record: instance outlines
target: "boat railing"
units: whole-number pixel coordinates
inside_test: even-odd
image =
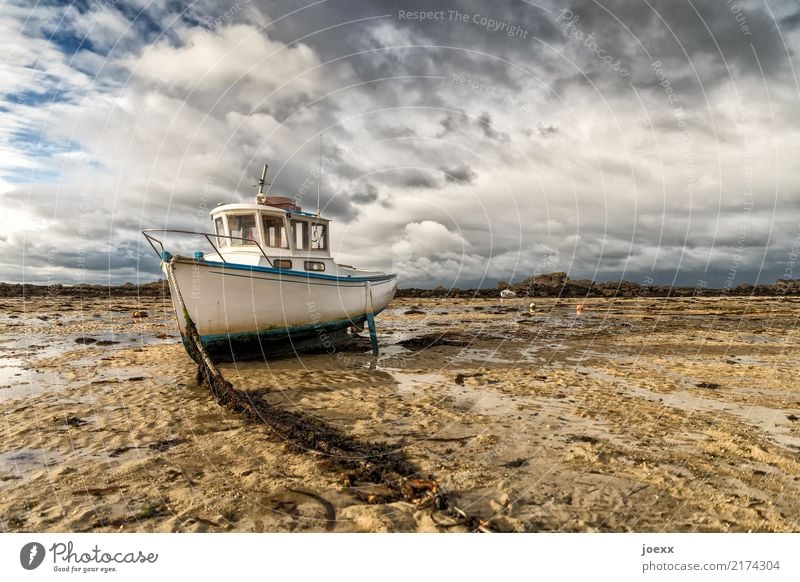
[[[223,262],[227,262],[218,248],[214,243],[212,238],[242,241],[249,245],[254,244],[259,250],[268,263],[270,267],[273,267],[273,263],[262,247],[259,242],[251,238],[238,237],[225,235],[221,235],[214,233],[205,233],[193,231],[166,229],[144,229],[142,233],[156,254],[163,258],[164,254],[166,250],[162,241],[155,237],[151,233],[157,233],[186,235],[198,237],[204,237]]]

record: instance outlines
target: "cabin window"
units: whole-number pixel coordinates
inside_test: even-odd
[[[230,229],[230,235],[235,238],[231,239],[231,245],[255,245],[256,238],[257,234],[256,229],[256,218],[254,214],[249,214],[245,215],[235,215],[227,217]]]
[[[310,250],[327,250],[328,246],[327,239],[327,225],[320,223],[311,223],[311,231]]]
[[[274,268],[281,269],[292,269],[292,261],[285,259],[274,259],[273,264]]]
[[[325,264],[320,261],[305,261],[305,269],[308,271],[325,271]]]
[[[287,236],[283,218],[266,215],[262,215],[262,226],[266,245],[270,247],[279,248],[289,248],[289,241]]]
[[[226,246],[230,239],[222,238],[225,236],[224,225],[222,217],[217,217],[214,222],[215,226],[215,230],[217,235],[217,246]]]
[[[304,250],[308,249],[309,229],[309,222],[298,220],[291,220],[292,230],[292,234],[295,245],[295,250]]]

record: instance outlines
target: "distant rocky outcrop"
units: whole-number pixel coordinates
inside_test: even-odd
[[[456,288],[449,288],[439,287],[435,289],[407,288],[397,290],[396,297],[401,298],[469,298],[473,297],[480,298],[499,298],[501,290],[496,288],[470,289],[463,290]]]
[[[115,286],[81,284],[77,285],[65,285],[59,284],[45,285],[0,283],[0,297],[33,297],[56,296],[91,297],[159,297],[169,293],[165,280],[139,285],[131,283]]]
[[[682,286],[657,285],[620,280],[599,283],[586,279],[570,279],[564,271],[545,274],[537,274],[510,285],[503,281],[499,282],[496,288],[468,289],[447,289],[440,287],[433,290],[427,289],[399,289],[397,297],[499,297],[502,289],[510,289],[522,297],[564,297],[568,298],[605,297],[643,297],[740,296],[779,296],[800,295],[800,279],[789,280],[781,279],[770,285],[759,285],[741,284],[731,288],[714,289],[701,286],[690,287]]]
[[[597,283],[587,279],[570,279],[564,271],[545,274],[535,275],[511,285],[504,281],[491,288],[471,289],[448,288],[441,286],[431,289],[407,288],[397,290],[397,297],[434,298],[499,298],[502,290],[509,289],[521,297],[554,297],[575,298],[598,297],[653,297],[764,296],[800,296],[800,279],[780,279],[772,284],[741,284],[731,288],[715,289],[704,287],[688,287],[646,284],[622,280]],[[169,291],[165,280],[139,285],[128,283],[117,286],[91,285],[43,285],[0,283],[0,297],[82,296],[89,297],[155,297],[168,296]]]

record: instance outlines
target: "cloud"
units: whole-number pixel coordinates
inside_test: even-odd
[[[566,28],[557,2],[488,4],[467,0],[453,2],[442,20],[422,22],[400,17],[396,3],[380,0],[298,5],[287,1],[199,1],[183,7],[167,0],[58,6],[9,1],[1,7],[0,33],[10,40],[0,91],[0,196],[5,214],[0,231],[0,280],[121,280],[158,277],[157,263],[138,232],[147,226],[208,229],[207,210],[220,202],[250,200],[262,165],[269,162],[270,193],[298,198],[305,207],[316,208],[317,137],[322,133],[325,167],[320,183],[322,212],[334,218],[332,246],[342,262],[400,271],[404,285],[475,285],[526,277],[534,270],[564,270],[576,277],[656,276],[663,281],[722,283],[735,256],[739,281],[782,276],[799,226],[800,172],[795,159],[800,136],[800,91],[793,75],[800,41],[800,10],[795,2],[742,0],[735,14],[731,4],[575,0],[568,8],[579,19]],[[611,69],[599,51],[626,65],[628,77]],[[402,10],[430,10],[429,3],[408,0]],[[481,16],[501,24],[495,29],[482,24]],[[467,19],[446,16],[451,8]]]
[[[462,184],[470,184],[474,183],[477,177],[476,173],[469,166],[463,165],[450,168],[442,168],[441,170],[445,177],[446,182]]]
[[[379,193],[377,188],[373,185],[369,183],[366,183],[356,192],[350,195],[350,200],[357,204],[367,204],[372,203],[378,200]]]
[[[325,88],[324,80],[313,70],[321,64],[312,50],[301,42],[290,46],[270,39],[267,34],[251,25],[237,24],[210,31],[203,29],[184,29],[180,45],[176,47],[166,42],[150,47],[142,54],[128,60],[127,64],[136,78],[146,86],[159,86],[166,94],[179,96],[195,104],[202,103],[206,109],[212,109],[222,98],[226,107],[237,106],[246,111],[264,110],[268,112],[277,108],[274,102],[285,102],[316,95]]]
[[[459,271],[470,258],[465,252],[469,244],[459,233],[451,231],[441,223],[430,220],[405,225],[403,237],[392,245],[391,250],[393,261],[393,268],[407,283],[426,281],[432,279],[456,281]]]
[[[427,220],[419,223],[410,223],[405,226],[403,238],[392,246],[393,255],[401,261],[416,256],[428,256],[439,257],[449,255],[454,252],[462,252],[468,243],[463,238],[459,233],[449,231],[446,226],[434,221]]]

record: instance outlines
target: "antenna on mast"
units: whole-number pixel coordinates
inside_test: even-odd
[[[264,204],[266,197],[265,198],[264,188],[265,184],[267,184],[265,180],[268,168],[268,164],[265,164],[263,168],[261,176],[257,184],[258,190],[256,198],[256,202],[260,204]]]
[[[319,135],[318,146],[318,167],[317,190],[317,217],[321,216],[320,215],[320,186],[322,171],[322,160],[321,149],[322,135],[321,131]]]

